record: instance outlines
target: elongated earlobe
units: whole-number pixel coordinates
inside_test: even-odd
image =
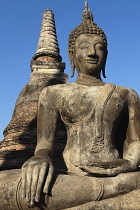
[[[74,62],[73,53],[69,52],[68,53],[70,61],[71,69],[71,77],[73,77],[75,72],[75,67]]]
[[[74,65],[71,63],[71,77],[74,77],[75,69]]]
[[[106,51],[105,55],[106,53],[105,58],[104,65],[102,69],[102,74],[104,78],[106,78],[105,69],[106,63],[108,52],[108,50],[106,50]]]
[[[104,78],[106,78],[105,71],[105,65],[103,69],[102,67],[102,74]]]

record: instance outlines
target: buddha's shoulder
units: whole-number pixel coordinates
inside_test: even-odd
[[[126,87],[117,85],[115,85],[116,87],[116,91],[119,95],[123,95],[122,94],[129,98],[133,97],[138,98],[139,98],[138,93],[134,90],[131,88]]]
[[[43,94],[47,95],[51,95],[53,96],[58,95],[62,95],[67,92],[69,91],[73,91],[75,88],[75,84],[73,83],[68,83],[66,84],[59,84],[48,86],[46,87],[42,90],[40,95],[45,95]]]
[[[76,85],[77,87],[76,83],[68,83],[66,84],[58,84],[45,87],[42,92],[61,92],[63,89],[63,91],[68,90],[66,91],[71,90],[75,89]]]
[[[51,95],[51,97],[60,97],[69,94],[67,93],[73,94],[79,92],[79,90],[84,89],[86,91],[91,91],[88,89],[92,89],[94,87],[87,87],[83,85],[81,85],[74,83],[69,83],[65,84],[59,84],[46,87],[42,90],[41,94],[44,95]],[[130,88],[116,85],[112,83],[106,83],[104,91],[106,91],[106,88],[112,89],[116,90],[114,92],[114,94],[120,95],[118,96],[126,97],[126,96],[130,97],[135,96],[133,97],[138,97],[138,96],[137,92]]]

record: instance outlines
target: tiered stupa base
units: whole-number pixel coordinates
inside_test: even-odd
[[[4,131],[4,140],[0,142],[0,170],[4,170],[16,168],[20,168],[25,161],[29,158],[33,156],[37,141],[37,115],[38,103],[39,95],[42,89],[47,86],[66,83],[67,81],[67,75],[63,73],[52,74],[50,73],[43,73],[33,72],[31,75],[31,81],[25,85],[20,94],[17,100],[15,108],[12,119]],[[63,142],[66,137],[65,130],[64,126],[59,125],[62,127],[58,130],[58,135],[57,140],[62,139]],[[61,147],[63,147],[60,142],[59,146],[62,151]]]

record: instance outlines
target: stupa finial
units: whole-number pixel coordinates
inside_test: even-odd
[[[42,26],[41,29],[40,36],[39,40],[36,54],[33,57],[34,60],[39,57],[45,55],[51,56],[54,57],[59,61],[61,61],[61,56],[59,54],[59,49],[57,37],[56,32],[56,30],[54,16],[53,12],[49,9],[46,9],[43,14]]]

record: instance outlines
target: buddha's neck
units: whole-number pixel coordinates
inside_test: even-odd
[[[89,86],[98,86],[105,85],[105,83],[99,78],[97,78],[93,76],[87,75],[80,73],[79,72],[78,77],[75,83],[84,85]]]

